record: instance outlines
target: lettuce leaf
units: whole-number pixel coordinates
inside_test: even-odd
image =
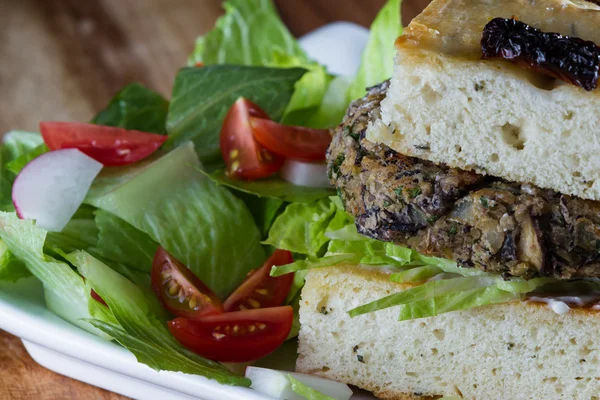
[[[95,222],[99,231],[97,247],[98,252],[104,259],[124,264],[137,270],[150,273],[152,266],[152,261],[159,245],[145,233],[137,229],[128,223],[109,212],[104,210],[97,210],[95,218]]]
[[[93,252],[97,245],[99,233],[94,218],[95,208],[88,205],[82,205],[61,232],[48,232],[45,243],[44,248],[46,252],[54,252],[55,248],[67,253],[77,250],[85,249]]]
[[[443,295],[432,298],[414,301],[401,307],[399,319],[400,321],[424,318],[438,315],[443,313],[479,307],[481,306],[507,302],[521,299],[521,294],[504,291],[494,285],[485,287],[477,287]]]
[[[293,262],[293,263],[281,266],[273,266],[270,275],[275,277],[283,275],[288,273],[313,269],[327,267],[342,264],[356,264],[361,260],[355,254],[342,254],[340,255],[325,256],[320,258],[309,258]]]
[[[203,163],[222,164],[219,142],[220,128],[228,110],[239,97],[245,97],[259,105],[273,120],[280,120],[292,96],[295,83],[305,74],[306,70],[298,68],[282,69],[233,65],[210,65],[200,68],[184,68],[179,71],[176,77],[167,119],[167,129],[169,136],[166,146],[172,148],[190,140],[194,142],[197,153]],[[235,46],[240,50],[238,41]]]
[[[393,72],[394,58],[396,54],[396,50],[394,44],[397,37],[401,35],[403,30],[400,13],[401,4],[401,0],[390,0],[380,11],[371,26],[369,39],[365,50],[363,51],[361,64],[358,72],[348,91],[348,100],[350,101],[362,97],[366,94],[366,88],[370,87],[390,78]]]
[[[160,134],[166,134],[166,121],[169,104],[169,102],[157,93],[138,83],[132,83],[121,90],[113,97],[107,107],[98,113],[91,122],[98,124],[119,127],[127,129]]]
[[[278,54],[273,65],[282,68],[301,67],[306,69],[307,71],[301,79],[296,82],[295,86],[295,90],[282,119],[282,123],[286,125],[306,126],[314,128],[328,128],[335,125],[342,120],[330,121],[321,121],[312,117],[319,108],[327,91],[327,89],[333,77],[328,74],[325,67],[315,62],[306,63],[297,57],[293,57],[286,55]]]
[[[311,203],[317,200],[328,197],[335,193],[333,189],[325,188],[315,188],[295,185],[276,176],[258,180],[250,181],[234,179],[227,176],[224,170],[218,170],[211,173],[202,172],[217,184],[229,187],[245,193],[253,194],[260,197],[264,197],[281,200],[285,202],[298,203]]]
[[[22,154],[18,157],[7,163],[6,164],[6,169],[15,175],[15,176],[19,174],[22,169],[31,161],[41,155],[49,151],[49,148],[45,144],[41,144],[27,152]]]
[[[390,295],[359,307],[353,309],[349,311],[349,315],[353,317],[367,313],[399,305],[411,303],[417,301],[421,301],[433,299],[450,294],[488,286],[493,286],[500,277],[490,276],[492,277],[467,277],[455,279],[441,280],[432,280],[426,283]]]
[[[98,334],[97,330],[84,320],[90,317],[88,310],[88,297],[83,279],[68,264],[56,260],[44,254],[43,249],[47,231],[37,227],[32,220],[21,220],[13,213],[0,212],[0,237],[15,257],[26,265],[30,272],[43,283],[47,307],[64,319],[86,330]]]
[[[280,19],[271,0],[228,0],[223,3],[225,14],[217,20],[215,28],[197,40],[196,47],[189,60],[191,65],[201,62],[206,65],[215,64],[231,64],[255,66],[263,66],[274,65],[274,58],[276,53],[298,58],[302,62],[308,61],[305,53]]]
[[[261,234],[261,238],[266,238],[271,227],[276,217],[284,211],[288,204],[282,200],[265,197],[261,197],[243,192],[238,191],[234,191],[235,196],[242,200],[252,215]]]
[[[262,243],[267,244],[279,249],[284,249],[296,253],[305,254],[311,256],[317,256],[329,240],[324,234],[336,210],[329,199],[323,199],[309,205],[299,203],[292,203],[285,210],[274,222],[269,232],[268,238]]]
[[[40,134],[36,133],[21,131],[10,131],[3,136],[3,144],[2,148],[5,153],[5,157],[2,161],[5,163],[18,158],[23,155],[28,153],[44,143]]]
[[[153,313],[147,298],[140,288],[112,269],[85,252],[77,252],[68,256],[70,262],[76,265],[91,287],[104,299],[108,306],[108,310],[103,310],[102,314],[95,312],[96,317],[105,316],[100,319],[87,319],[91,324],[111,337],[115,339],[134,354],[139,361],[157,370],[169,370],[201,375],[218,381],[223,384],[249,386],[250,382],[245,378],[235,375],[220,364],[203,358],[194,354],[182,347],[168,331],[165,324]]]
[[[37,147],[43,144],[41,134],[21,131],[10,131],[3,136],[3,144],[0,150],[0,210],[11,212],[15,210],[12,201],[12,184],[17,174],[11,170],[6,166],[15,160],[25,157]]]
[[[416,283],[425,281],[443,272],[441,269],[436,266],[432,265],[423,265],[425,266],[420,266],[396,273],[392,274],[390,277],[390,281],[394,282],[403,283]]]
[[[4,241],[0,240],[0,281],[15,282],[22,278],[31,276],[31,274],[25,265],[12,254]]]
[[[112,169],[99,176],[88,194],[87,203],[111,213],[147,235],[178,258],[219,296],[223,298],[239,285],[249,270],[260,265],[264,259],[264,252],[260,244],[261,237],[252,216],[242,201],[233,196],[230,192],[216,185],[199,172],[199,162],[191,143],[187,143],[159,158],[155,158],[144,164]]]
[[[314,113],[303,124],[310,127],[321,128],[326,128],[338,125],[343,119],[349,104],[348,93],[352,80],[344,76],[337,76],[331,80],[320,102],[319,106]]]

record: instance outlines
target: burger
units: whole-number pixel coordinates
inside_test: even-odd
[[[397,53],[393,78],[369,89],[367,96],[353,102],[335,133],[327,154],[330,179],[360,235],[454,263],[468,279],[460,279],[462,299],[471,296],[468,309],[461,310],[444,281],[457,275],[448,272],[420,280],[390,280],[390,270],[353,263],[310,270],[301,298],[298,370],[365,388],[383,399],[425,399],[452,396],[468,399],[598,399],[600,395],[600,342],[596,337],[600,325],[598,280],[600,271],[600,97],[597,87],[600,61],[600,7],[591,0],[435,0],[405,30],[396,42]],[[476,302],[486,294],[481,275],[535,288],[509,301]],[[427,318],[420,318],[408,297],[425,284],[430,292],[417,305],[428,309]]]

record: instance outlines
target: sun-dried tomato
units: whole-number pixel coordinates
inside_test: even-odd
[[[522,66],[533,69],[548,76],[560,79],[583,88],[589,92],[597,87],[600,69],[600,48],[595,43],[578,38],[554,33],[543,32],[515,19],[495,18],[485,26],[481,42],[481,46],[484,59],[490,59],[501,58]]]

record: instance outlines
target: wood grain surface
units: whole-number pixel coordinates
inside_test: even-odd
[[[125,84],[138,81],[168,96],[177,69],[185,64],[188,53],[192,50],[195,38],[210,29],[222,11],[219,0],[0,0],[0,90],[3,100],[0,109],[0,133],[16,128],[36,131],[39,120],[62,120],[87,121]],[[17,399],[51,400],[56,399],[119,399],[123,397],[56,374],[37,365],[29,356],[18,339],[0,330],[0,400]],[[293,34],[300,36],[331,21],[345,20],[368,26],[385,0],[275,0],[282,18]],[[428,4],[429,0],[403,0],[403,20],[405,25]]]

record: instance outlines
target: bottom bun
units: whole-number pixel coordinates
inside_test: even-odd
[[[298,371],[354,385],[372,392],[381,399],[434,399],[444,396],[459,396],[465,399],[489,400],[494,399],[600,399],[600,312],[576,308],[563,315],[557,314],[544,304],[519,301],[444,314],[430,318],[398,322],[399,306],[352,318],[346,313],[350,309],[404,289],[410,286],[390,282],[385,272],[354,266],[342,266],[309,271],[301,299]]]

